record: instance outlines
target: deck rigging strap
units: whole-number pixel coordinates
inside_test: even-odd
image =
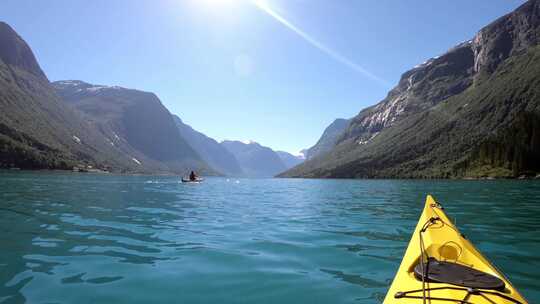
[[[446,290],[452,290],[465,291],[467,292],[465,298],[461,300],[446,298],[431,297],[429,296],[424,299],[426,300],[430,300],[451,301],[466,304],[471,302],[466,301],[470,295],[479,295],[485,297],[485,295],[494,295],[509,301],[515,304],[525,304],[515,299],[495,291],[477,290],[479,289],[445,286],[440,287],[426,288],[425,291]],[[414,296],[408,294],[414,293],[423,292],[423,289],[417,289],[408,291],[398,292],[393,296],[396,298],[402,298],[423,299],[423,296]]]
[[[429,260],[429,256],[425,249],[425,245],[423,239],[423,234],[431,225],[435,224],[438,219],[438,218],[431,217],[424,225],[423,225],[421,230],[419,232],[420,247],[421,257],[421,262],[420,260],[421,267],[422,277],[421,275],[422,281],[422,292],[423,304],[427,303],[426,302],[426,296],[425,294],[426,290],[425,286],[426,282],[425,280],[426,274],[426,269],[427,265],[424,265],[424,255],[426,258],[426,260]]]
[[[446,223],[442,220],[434,209],[435,208],[443,209],[439,203],[435,203],[430,206],[432,210],[437,216],[429,218],[423,225],[419,232],[419,236],[421,256],[420,262],[422,275],[421,274],[422,284],[422,289],[407,291],[397,291],[393,298],[401,298],[422,299],[424,304],[426,304],[426,300],[431,300],[455,302],[458,301],[463,304],[475,304],[467,301],[471,295],[479,295],[489,300],[486,295],[494,295],[512,302],[515,304],[523,304],[515,299],[495,291],[480,290],[473,288],[449,287],[442,287],[426,288],[426,268],[429,267],[427,263],[424,265],[424,260],[429,261],[429,255],[425,249],[425,246],[423,238],[423,233],[431,226],[439,222],[448,227],[449,227],[461,235],[457,229]],[[468,292],[462,300],[458,300],[449,298],[443,298],[426,296],[426,292],[430,292],[436,290],[443,290],[441,289],[459,290]],[[408,294],[422,291],[422,296],[413,296]]]

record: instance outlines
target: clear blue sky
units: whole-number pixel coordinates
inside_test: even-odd
[[[155,92],[170,111],[195,128],[216,139],[253,140],[276,149],[295,152],[314,144],[324,129],[334,118],[354,116],[363,108],[381,100],[404,72],[419,63],[444,52],[455,44],[469,39],[482,27],[520,5],[524,0],[455,0],[451,1],[351,0],[259,0],[258,5],[248,0],[38,0],[0,0],[0,20],[7,22],[31,45],[43,69],[51,80],[77,79],[97,84],[115,85]]]

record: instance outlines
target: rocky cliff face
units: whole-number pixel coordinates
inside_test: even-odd
[[[362,111],[354,118],[333,149],[323,158],[309,161],[284,175],[291,176],[378,177],[445,177],[469,175],[494,174],[504,171],[491,166],[488,171],[475,168],[480,162],[471,161],[481,153],[483,159],[498,159],[476,151],[506,151],[498,145],[496,149],[490,144],[482,144],[488,138],[509,138],[502,135],[511,126],[522,125],[515,122],[523,117],[535,117],[538,110],[538,56],[540,0],[531,0],[521,6],[513,12],[500,18],[484,28],[471,40],[458,45],[442,55],[431,59],[403,74],[397,86],[379,103]],[[515,164],[535,164],[535,160],[523,155],[528,161],[507,161],[504,166]],[[529,154],[530,147],[507,153]],[[527,171],[526,165],[517,165],[513,172]],[[511,145],[513,141],[504,141],[503,145]]]
[[[378,132],[398,122],[403,118],[430,108],[451,96],[461,93],[473,83],[473,77],[474,54],[471,47],[472,42],[466,42],[455,47],[442,56],[434,57],[403,74],[397,86],[391,90],[386,98],[376,105],[361,111],[359,115],[353,118],[348,128],[338,142],[351,138],[359,143],[365,143],[375,136]]]
[[[200,132],[196,131],[190,126],[182,122],[182,121],[178,116],[174,115],[175,122],[182,136],[188,143],[212,168],[225,175],[230,176],[242,176],[243,172],[239,164],[234,155],[216,141]]]
[[[59,95],[76,109],[82,113],[87,122],[99,129],[109,144],[121,150],[131,158],[134,163],[151,171],[161,171],[177,173],[184,173],[192,168],[207,174],[211,171],[198,154],[186,141],[181,135],[171,114],[161,103],[155,94],[151,93],[114,86],[93,85],[80,81],[69,80],[52,83]]]
[[[39,78],[46,79],[45,75],[41,69],[31,49],[21,37],[7,24],[3,22],[0,22],[0,58],[2,59],[3,63],[12,68],[23,70],[34,75]]]
[[[306,159],[311,159],[317,156],[322,155],[330,151],[336,145],[337,141],[342,135],[347,128],[351,120],[345,119],[336,119],[325,129],[322,135],[315,145],[308,149],[302,151]]]
[[[474,53],[474,73],[492,73],[506,59],[510,57],[522,54],[532,46],[538,45],[540,38],[540,1],[533,0],[527,2],[511,13],[500,18],[484,28],[473,38],[471,46]]]
[[[0,167],[17,167],[27,169],[69,169],[73,166],[82,164],[120,171],[130,171],[134,169],[129,160],[119,151],[109,146],[104,139],[95,128],[81,119],[80,115],[65,104],[57,95],[39,66],[30,48],[16,32],[5,23],[0,23]]]
[[[363,110],[352,121],[347,131],[338,141],[354,140],[358,143],[365,143],[383,129],[393,125],[401,119],[430,108],[452,96],[457,95],[473,85],[483,75],[489,75],[494,72],[499,65],[511,56],[522,54],[530,47],[538,44],[540,37],[540,2],[536,0],[526,3],[510,14],[502,17],[484,28],[471,40],[460,44],[453,48],[443,55],[432,58],[403,74],[397,86],[389,92],[388,96],[376,105]]]

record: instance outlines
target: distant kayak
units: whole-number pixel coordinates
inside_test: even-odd
[[[202,178],[196,178],[195,180],[191,180],[187,178],[182,178],[182,183],[200,183],[204,181],[204,179]]]
[[[427,196],[425,206],[396,275],[383,303],[384,304],[447,303],[501,304],[506,303],[523,304],[528,303],[511,284],[508,279],[485,258],[458,230],[443,211],[443,207],[431,196]]]

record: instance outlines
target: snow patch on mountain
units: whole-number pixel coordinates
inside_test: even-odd
[[[98,86],[94,86],[87,88],[86,87],[86,91],[94,93],[101,92],[99,91],[106,90],[110,89],[119,90],[124,88],[117,86],[112,86],[96,85]]]
[[[372,134],[368,139],[364,140],[359,140],[358,143],[360,145],[364,145],[368,143],[374,139],[379,133],[380,132],[376,132]]]

